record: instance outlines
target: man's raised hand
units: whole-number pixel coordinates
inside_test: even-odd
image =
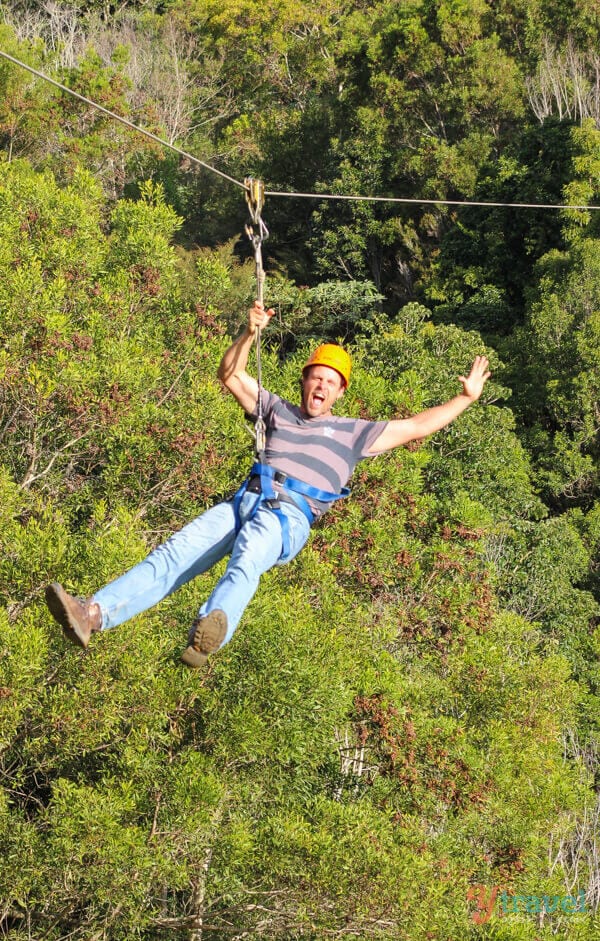
[[[263,304],[256,299],[253,306],[248,312],[248,331],[252,337],[255,333],[257,328],[262,330],[267,325],[274,314],[274,310],[270,308],[265,311]]]
[[[458,376],[459,380],[463,385],[463,393],[473,401],[476,401],[480,396],[486,381],[490,378],[491,374],[489,370],[489,362],[486,356],[477,356],[474,361],[468,377]]]

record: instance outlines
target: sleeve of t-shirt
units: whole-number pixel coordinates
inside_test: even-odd
[[[355,460],[358,461],[368,457],[374,457],[375,455],[369,453],[372,447],[377,439],[388,425],[388,421],[371,421],[358,419],[356,423],[354,434],[353,449]]]

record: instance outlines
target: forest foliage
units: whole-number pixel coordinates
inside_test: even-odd
[[[0,58],[0,937],[53,941],[350,937],[408,941],[596,939],[600,925],[600,472],[600,214],[594,210],[456,206],[434,200],[600,205],[600,135],[597,3],[532,0],[386,0],[259,3],[255,0],[39,3],[0,2],[0,49],[239,180],[258,175],[274,191],[407,198],[407,204],[267,198],[267,301],[277,310],[263,344],[265,386],[296,401],[300,370],[315,340],[343,341],[356,364],[342,411],[365,418],[402,417],[449,398],[475,354],[488,354],[493,375],[480,401],[434,438],[357,466],[352,496],[327,514],[296,561],[266,575],[234,638],[200,676],[178,662],[189,624],[222,569],[203,575],[134,621],[94,639],[85,653],[67,644],[43,604],[44,585],[56,579],[76,594],[89,595],[238,484],[250,462],[252,445],[241,410],[215,379],[219,359],[239,329],[255,290],[243,191]],[[477,892],[523,896],[520,912],[477,917]],[[540,898],[585,895],[585,912],[544,911]]]

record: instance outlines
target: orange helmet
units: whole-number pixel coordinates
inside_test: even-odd
[[[348,385],[351,372],[351,359],[349,354],[340,345],[327,343],[319,346],[312,354],[303,368],[303,373],[309,367],[315,365],[323,365],[335,369],[341,376],[346,387]]]

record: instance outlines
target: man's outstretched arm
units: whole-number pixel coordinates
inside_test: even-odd
[[[463,392],[443,404],[426,410],[410,418],[391,420],[370,449],[370,454],[375,455],[406,444],[411,441],[424,438],[445,427],[481,396],[484,385],[490,376],[488,359],[484,356],[476,356],[468,377],[460,376],[459,380],[463,385]]]
[[[258,382],[246,371],[250,350],[255,339],[257,328],[263,329],[268,323],[274,311],[270,309],[265,311],[263,305],[256,301],[248,313],[248,322],[246,328],[240,336],[226,351],[220,363],[217,375],[246,413],[251,414],[256,407],[258,396]]]

